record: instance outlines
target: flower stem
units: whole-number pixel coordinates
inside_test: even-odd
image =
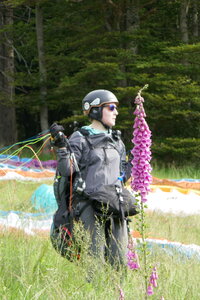
[[[147,261],[147,250],[145,238],[146,238],[145,227],[145,215],[144,208],[144,204],[141,200],[141,212],[140,210],[141,218],[141,229],[142,247],[143,258],[144,270],[144,275],[145,293],[145,299],[147,299],[147,295],[146,293],[148,285],[148,278]]]

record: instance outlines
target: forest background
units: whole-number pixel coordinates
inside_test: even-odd
[[[147,114],[147,121],[152,132],[152,150],[154,160],[160,163],[181,165],[186,164],[193,164],[197,166],[200,162],[200,19],[200,2],[196,0],[63,0],[2,0],[0,4],[0,146],[7,146],[17,141],[26,139],[48,129],[50,124],[56,121],[64,125],[66,134],[71,135],[75,121],[80,126],[87,124],[87,119],[82,115],[81,102],[84,96],[93,89],[108,89],[115,93],[120,102],[117,129],[122,130],[122,137],[129,151],[132,147],[131,143],[133,121],[134,99],[137,93],[146,83],[150,86],[144,91],[145,105],[145,110]]]

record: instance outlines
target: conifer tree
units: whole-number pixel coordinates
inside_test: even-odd
[[[11,29],[13,22],[13,10],[11,6],[2,1],[0,4],[0,25],[1,29],[0,34],[0,121],[0,145],[8,145],[16,142],[17,137],[15,108],[14,99],[15,91],[13,82],[14,80],[14,57],[12,29]]]
[[[120,100],[118,127],[121,131],[127,148],[131,148],[132,106],[133,100],[138,90],[146,84],[150,85],[144,94],[146,101],[146,110],[148,117],[148,122],[153,134],[153,157],[165,162],[182,161],[195,161],[200,158],[198,154],[199,140],[199,104],[199,48],[198,15],[200,8],[198,1],[179,0],[175,1],[123,0],[90,0],[86,1],[64,0],[57,1],[41,0],[43,12],[43,33],[45,48],[46,88],[47,92],[45,101],[48,108],[49,122],[58,121],[63,123],[70,134],[72,129],[68,125],[75,120],[79,120],[81,126],[85,122],[81,110],[81,101],[85,94],[94,89],[103,88],[113,91]],[[41,100],[40,95],[41,81],[35,29],[35,1],[12,0],[17,5],[14,10],[14,19],[15,81],[18,124],[22,136],[30,135],[40,131],[39,122],[39,114],[41,107]],[[25,130],[24,128],[27,118],[29,121]]]

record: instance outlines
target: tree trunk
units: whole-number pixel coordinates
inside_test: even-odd
[[[46,99],[47,95],[47,88],[46,83],[47,77],[46,73],[45,56],[44,44],[43,25],[43,15],[42,8],[37,3],[36,8],[36,24],[37,42],[38,52],[40,80],[40,122],[41,130],[44,131],[48,129],[49,128],[48,121],[48,108]]]
[[[0,33],[0,145],[9,145],[15,143],[17,139],[16,112],[15,114],[14,98],[15,92],[13,81],[14,73],[14,56],[12,35],[8,28],[8,32]],[[7,5],[2,2],[0,5],[0,27],[2,28],[8,25],[10,28],[13,24],[13,9]]]
[[[197,1],[200,1],[198,0],[194,0],[193,3],[193,35],[194,37],[198,37],[199,35],[198,23],[199,19],[198,16],[198,12]]]
[[[139,0],[129,0],[127,1],[126,14],[126,30],[130,32],[133,32],[140,28],[139,8]],[[130,48],[134,54],[137,54],[138,50],[137,44],[134,42],[132,42],[130,46]]]
[[[130,32],[130,34],[134,35],[136,30],[138,30],[140,26],[139,7],[139,0],[126,0],[125,3],[124,26],[125,24],[124,29],[126,32]],[[138,55],[138,46],[136,41],[132,40],[128,45],[125,45],[125,48],[131,51],[134,55]],[[131,134],[133,134],[129,131],[125,130],[123,133],[123,136],[124,140],[128,140],[127,141],[131,139]],[[130,98],[127,98],[123,100],[126,101],[128,106],[129,106],[129,111],[130,117],[132,114],[132,108],[130,100]],[[128,80],[126,80],[126,82],[124,86],[130,86],[133,84]],[[125,67],[125,71],[126,73],[126,69]]]
[[[183,42],[187,44],[189,40],[188,33],[187,17],[189,5],[189,0],[182,0],[180,11],[180,27],[181,39]]]

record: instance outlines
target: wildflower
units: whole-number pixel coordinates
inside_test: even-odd
[[[125,298],[124,293],[121,287],[119,286],[118,286],[120,294],[119,296],[119,300],[124,300]]]
[[[152,285],[150,284],[149,283],[147,290],[147,295],[150,296],[154,294]]]
[[[134,239],[130,238],[129,243],[127,247],[130,250],[127,253],[127,265],[129,268],[130,269],[138,269],[140,268],[139,259],[137,253],[135,249],[135,245],[133,240]]]
[[[135,118],[134,124],[133,129],[134,127],[133,137],[132,141],[134,145],[134,147],[131,152],[133,155],[132,166],[133,164],[132,171],[132,179],[131,186],[134,191],[139,192],[141,196],[141,200],[143,203],[147,201],[147,195],[150,190],[149,186],[152,181],[152,177],[150,173],[152,169],[150,165],[151,155],[150,147],[151,145],[151,132],[145,119],[146,115],[143,105],[144,99],[140,94],[141,92],[140,90],[135,99],[136,108],[134,112]]]
[[[132,260],[128,261],[127,265],[129,268],[130,269],[136,269],[136,270],[140,268],[140,267],[137,262],[131,261]]]
[[[152,295],[153,293],[153,288],[157,287],[157,282],[158,276],[157,272],[156,267],[154,267],[151,274],[149,281],[149,284],[147,289],[147,293],[148,295]]]

